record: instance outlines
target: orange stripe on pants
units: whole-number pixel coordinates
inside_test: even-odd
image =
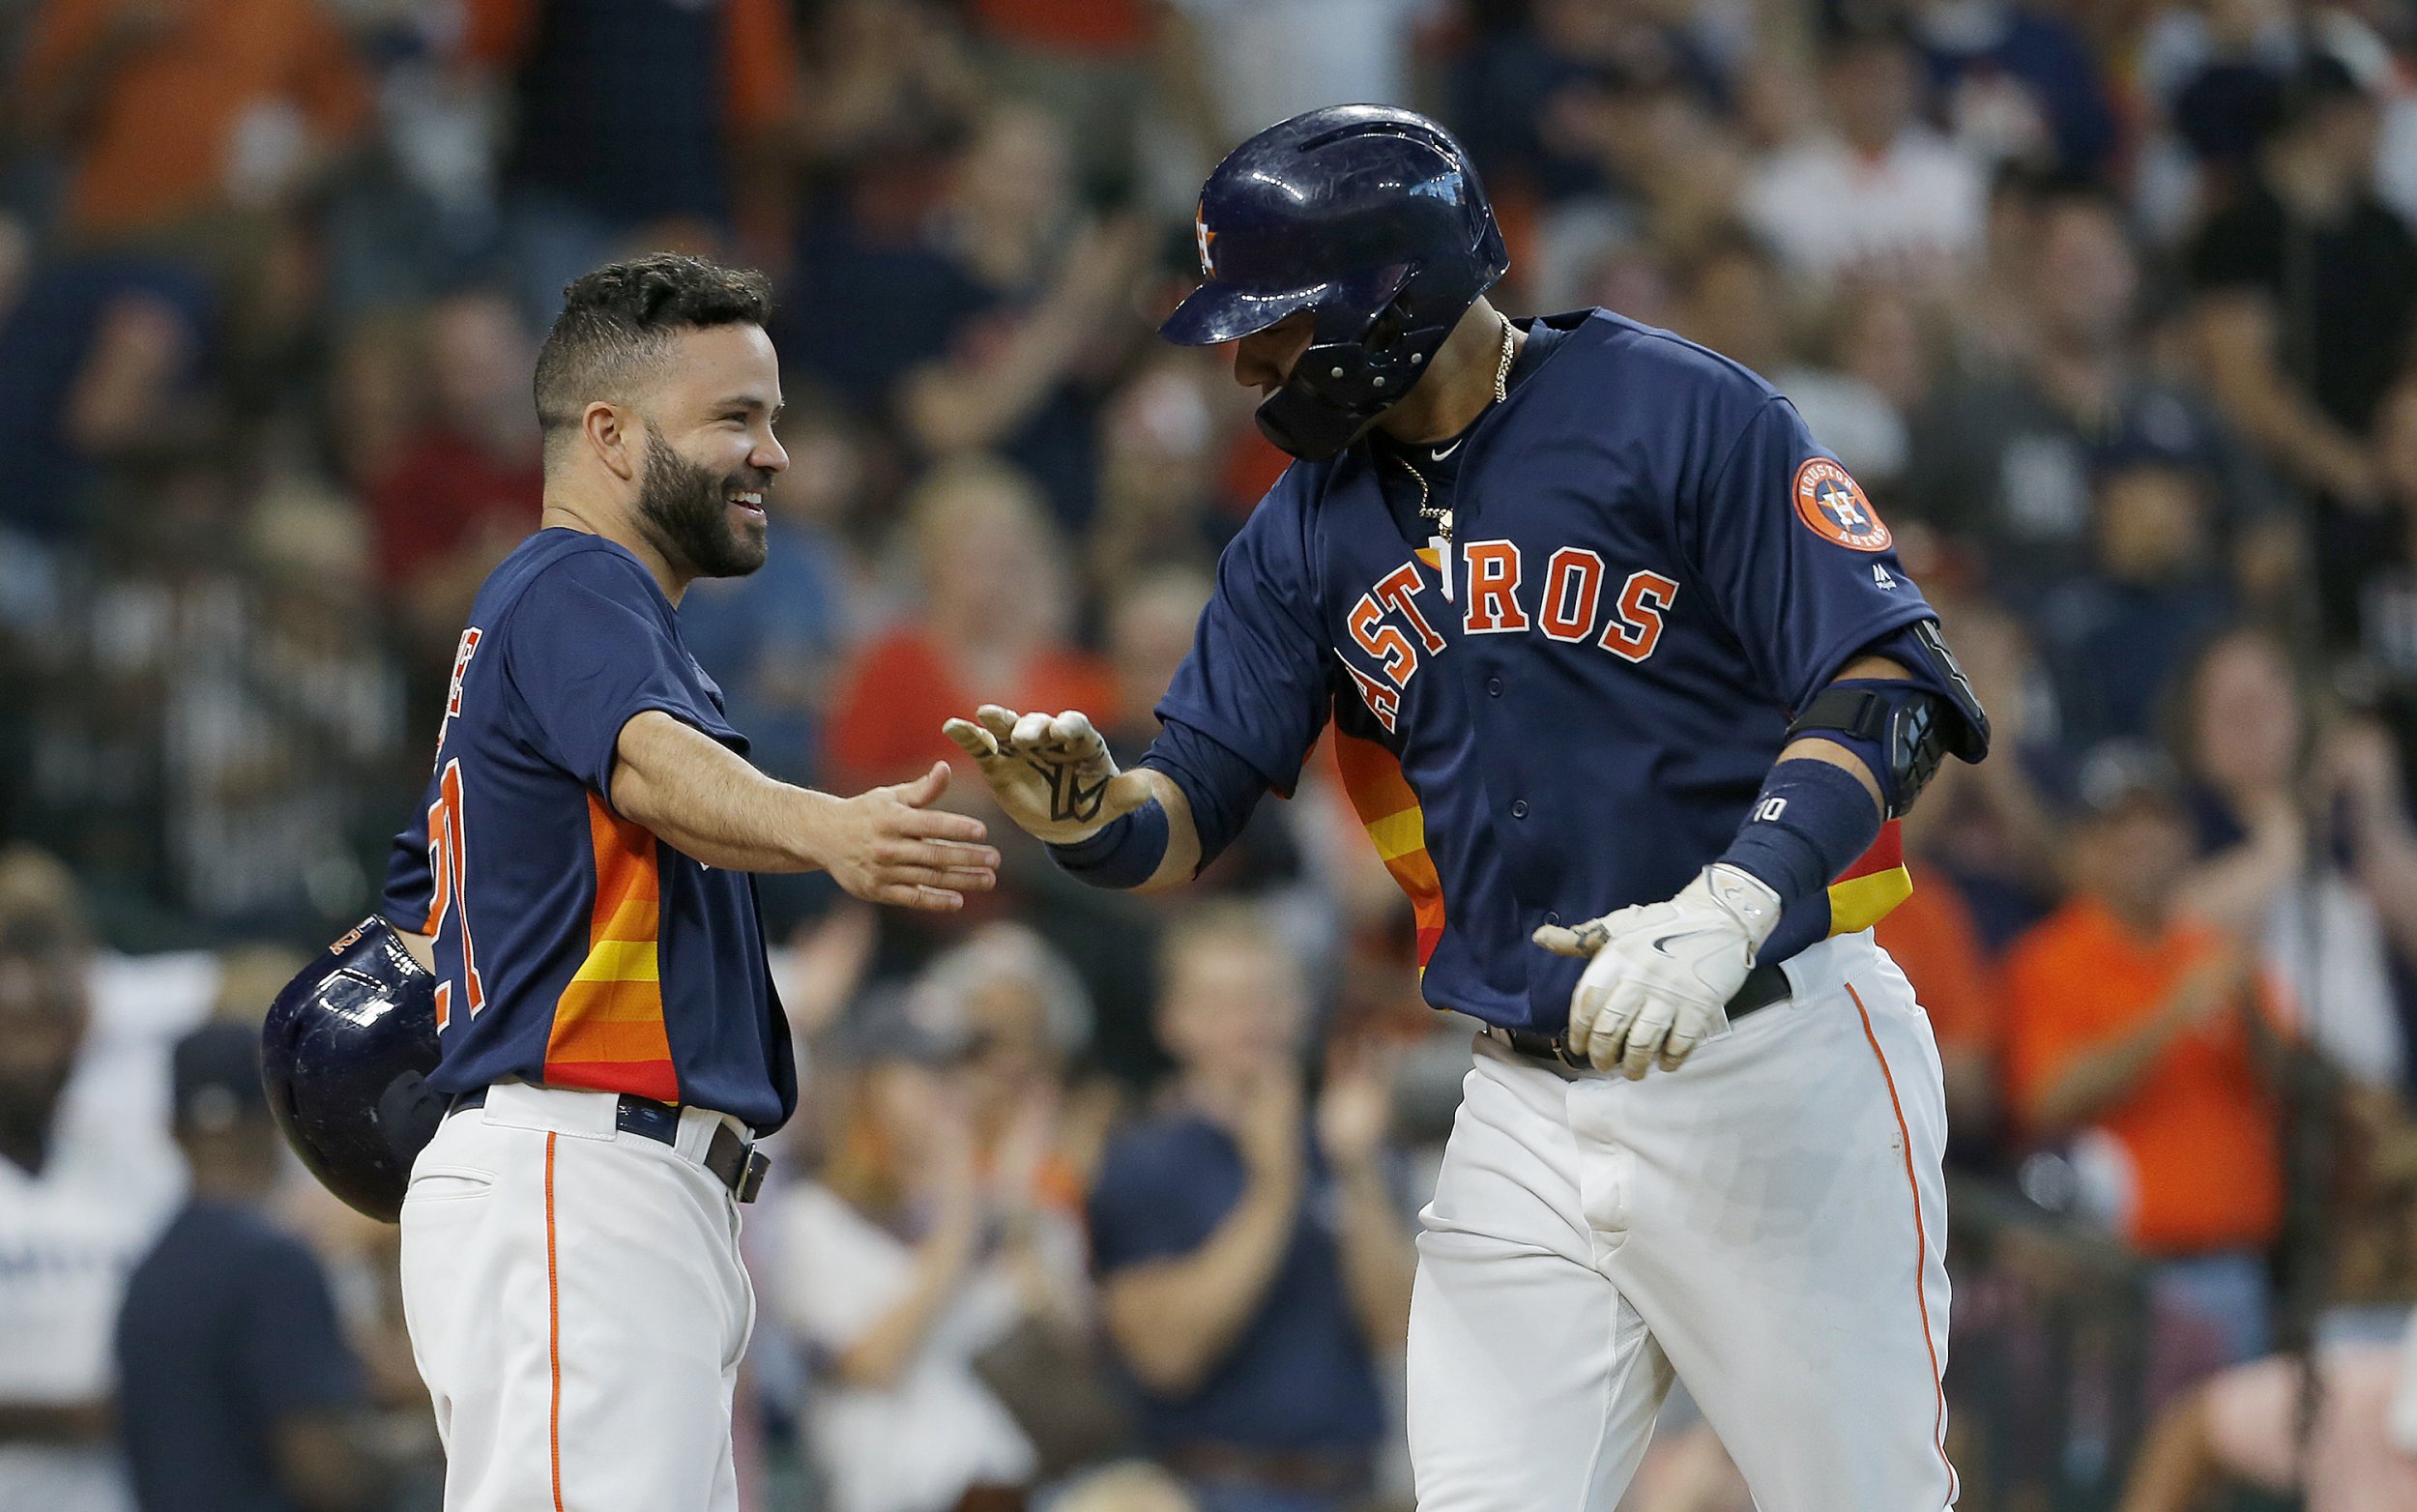
[[[555,1512],[564,1512],[561,1454],[561,1420],[562,1387],[559,1270],[555,1197],[556,1133],[548,1130],[545,1143],[544,1194],[549,1319],[548,1329],[550,1383],[549,1443],[551,1486]]]
[[[1960,1493],[1960,1480],[1945,1451],[1945,1400],[1934,1336],[1931,1328],[1924,1287],[1927,1274],[1927,1235],[1909,1134],[1893,1074],[1877,1040],[1865,1003],[1851,982],[1842,984],[1856,1005],[1865,1037],[1883,1076],[1898,1130],[1909,1193],[1912,1199],[1917,1241],[1916,1296],[1937,1403],[1933,1439],[1950,1477],[1950,1505]]]

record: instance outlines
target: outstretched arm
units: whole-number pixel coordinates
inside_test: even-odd
[[[723,869],[776,873],[825,869],[851,894],[870,901],[940,912],[962,908],[964,892],[988,889],[994,883],[999,854],[980,842],[986,829],[976,818],[931,809],[947,785],[948,768],[943,763],[913,783],[880,787],[847,800],[771,779],[715,739],[660,711],[646,711],[628,720],[619,735],[609,799],[618,811],[690,857]]]

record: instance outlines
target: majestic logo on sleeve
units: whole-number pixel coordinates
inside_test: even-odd
[[[1795,472],[1792,490],[1795,511],[1806,526],[1830,542],[1859,551],[1883,552],[1892,544],[1892,534],[1872,509],[1866,496],[1842,465],[1830,459],[1818,457],[1806,460]]]

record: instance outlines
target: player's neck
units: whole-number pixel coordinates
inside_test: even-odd
[[[540,519],[540,528],[563,528],[597,536],[624,547],[639,560],[674,607],[678,606],[693,574],[683,573],[674,566],[668,554],[652,539],[626,509],[581,497],[573,490],[548,480]]]
[[[1376,427],[1395,440],[1411,446],[1447,440],[1467,429],[1494,400],[1497,375],[1500,371],[1504,320],[1489,302],[1481,298],[1467,311],[1437,353],[1427,374],[1402,402],[1383,414]],[[1525,334],[1513,331],[1514,350],[1525,342]]]

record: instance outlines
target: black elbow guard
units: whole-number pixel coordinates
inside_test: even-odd
[[[1854,751],[1879,782],[1889,818],[1902,817],[1950,753],[1969,763],[1983,759],[1990,742],[1989,719],[1933,620],[1924,620],[1865,649],[1865,654],[1889,656],[1914,675],[1908,679],[1843,679],[1823,688],[1796,714],[1786,734],[1789,741],[1804,737],[1826,738]]]

